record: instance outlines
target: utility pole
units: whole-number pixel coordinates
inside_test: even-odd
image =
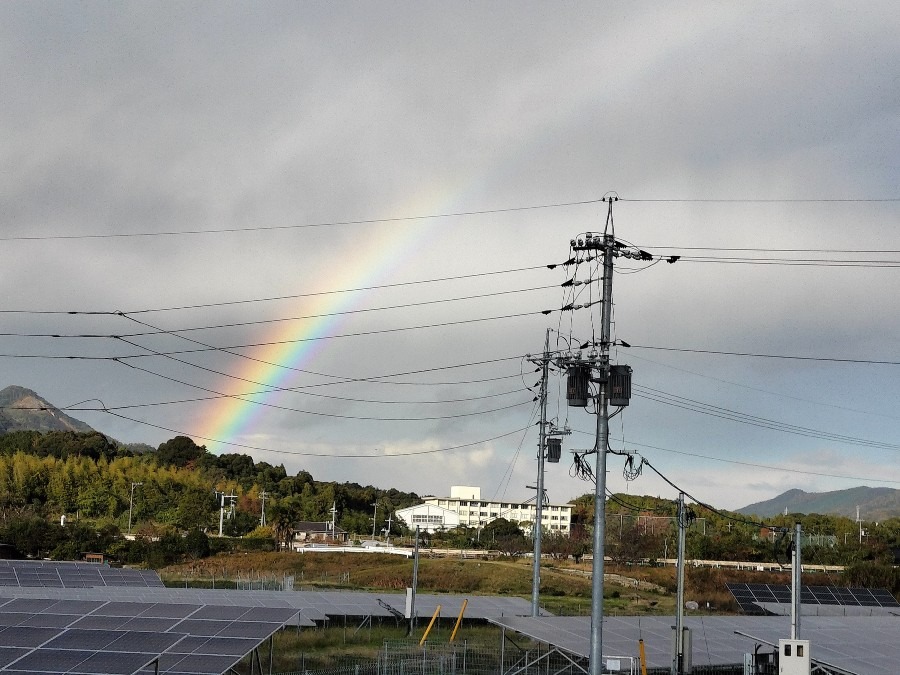
[[[389,537],[390,537],[390,533],[392,522],[392,514],[389,514],[389,518],[385,521],[387,525],[386,532],[386,542],[389,546],[390,542]]]
[[[602,240],[603,269],[602,278],[602,302],[600,352],[595,366],[599,373],[599,390],[596,400],[597,420],[594,450],[596,455],[595,475],[596,479],[593,544],[591,624],[589,675],[602,675],[602,637],[606,506],[605,502],[607,463],[607,454],[609,433],[608,397],[609,375],[609,356],[611,325],[613,258],[615,244],[614,235],[604,233]],[[610,218],[612,211],[612,199],[609,203]]]
[[[219,537],[223,536],[224,517],[225,507],[225,499],[227,498],[231,500],[236,499],[236,495],[229,495],[224,492],[216,492],[220,497],[220,508],[219,531]],[[231,505],[233,507],[234,502],[232,500]]]
[[[683,672],[684,656],[684,631],[683,624],[684,602],[685,560],[685,534],[687,519],[684,504],[684,493],[679,493],[677,508],[678,542],[677,561],[676,612],[675,635],[673,659],[671,669],[671,675],[679,675]]]
[[[332,518],[331,525],[332,535],[332,539],[336,540],[337,536],[336,531],[336,515],[337,511],[336,506],[336,502],[334,502],[331,510]]]
[[[802,571],[801,554],[801,525],[798,521],[795,525],[794,539],[792,547],[792,581],[791,590],[792,594],[791,598],[792,602],[791,615],[791,640],[800,640],[801,606],[801,575]]]
[[[587,233],[570,241],[571,258],[564,265],[575,265],[576,275],[579,265],[585,265],[593,271],[599,267],[602,292],[600,300],[593,299],[585,289],[599,279],[578,280],[574,276],[561,285],[572,289],[572,293],[559,310],[563,312],[574,311],[601,304],[599,341],[595,336],[567,355],[557,359],[555,364],[567,370],[567,397],[569,406],[586,407],[590,398],[595,400],[596,430],[594,448],[590,451],[597,456],[592,476],[595,481],[592,580],[591,622],[588,675],[603,675],[602,651],[603,599],[606,520],[606,493],[607,453],[609,446],[609,405],[622,409],[628,405],[631,393],[631,368],[626,365],[610,365],[612,288],[614,258],[620,256],[642,262],[654,261],[654,255],[615,239],[613,223],[613,204],[619,197],[609,196],[603,199],[609,204],[606,225],[602,234]],[[680,256],[669,256],[666,262],[675,263]],[[596,395],[591,394],[591,382],[597,386]],[[582,292],[588,298],[588,302],[579,302]],[[580,459],[578,471],[589,474],[581,465]],[[582,350],[589,348],[588,354],[583,355]],[[623,346],[630,346],[621,340]]]
[[[260,524],[263,528],[266,524],[265,507],[265,501],[268,496],[267,492],[264,490],[262,490],[259,495],[261,502],[261,515]]]
[[[378,506],[377,502],[372,505],[374,508],[373,521],[372,540],[375,541],[376,532],[377,518],[377,506]]]
[[[409,612],[409,623],[408,634],[411,635],[415,627],[415,620],[416,616],[415,609],[415,603],[417,590],[419,559],[419,550],[420,526],[416,525],[414,552],[413,574],[412,579],[412,586],[410,591]]]
[[[547,421],[546,416],[549,361],[549,346],[550,328],[546,332],[544,349],[542,361],[542,371],[540,396],[540,411],[539,444],[537,456],[538,462],[538,468],[536,490],[535,520],[532,527],[533,541],[532,613],[532,617],[538,617],[540,613],[539,604],[541,548],[544,483],[544,464],[546,444],[546,433]]]
[[[559,463],[562,444],[557,437],[571,433],[567,427],[561,430],[553,428],[547,419],[548,383],[551,354],[549,349],[550,329],[546,330],[544,351],[541,358],[528,357],[531,362],[541,365],[541,376],[539,398],[540,411],[537,478],[536,485],[526,487],[536,490],[535,516],[532,528],[533,546],[532,617],[540,616],[539,598],[540,584],[540,569],[544,494],[545,460],[551,463]]]
[[[132,528],[132,516],[134,497],[134,491],[136,486],[141,486],[144,484],[141,482],[131,482],[130,501],[129,506],[129,510],[128,531],[130,535]]]

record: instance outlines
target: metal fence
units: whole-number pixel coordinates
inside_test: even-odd
[[[573,658],[554,649],[539,645],[531,645],[527,650],[510,646],[503,649],[469,645],[464,642],[456,644],[444,644],[426,643],[420,646],[416,641],[385,641],[375,660],[368,659],[324,669],[304,669],[278,675],[536,675],[584,675],[589,672],[587,659]],[[606,660],[604,672],[625,675],[641,672],[635,657],[620,657]],[[693,666],[692,675],[744,675],[743,664],[710,666]],[[647,671],[648,675],[669,675],[670,669],[652,668]]]

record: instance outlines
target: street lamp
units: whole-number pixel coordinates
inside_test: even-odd
[[[134,491],[136,486],[141,486],[144,484],[141,482],[131,482],[130,498],[129,509],[128,532],[130,535],[132,528],[132,515],[133,511]]]

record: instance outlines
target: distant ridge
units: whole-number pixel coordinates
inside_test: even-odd
[[[17,385],[13,385],[0,390],[0,434],[16,431],[38,431],[42,432],[57,431],[92,432],[96,431],[87,424],[65,414],[32,390]]]
[[[786,508],[787,513],[840,515],[855,519],[858,505],[860,513],[860,519],[867,521],[878,521],[893,517],[900,517],[900,490],[880,487],[876,488],[861,486],[844,490],[818,493],[808,493],[799,489],[792,489],[770,500],[752,504],[737,510],[739,514],[769,517],[784,513]]]

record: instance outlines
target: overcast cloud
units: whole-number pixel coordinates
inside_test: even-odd
[[[183,432],[215,452],[242,452],[316,477],[443,495],[452,484],[480,485],[484,495],[524,500],[535,477],[534,368],[521,355],[541,352],[547,327],[583,340],[592,334],[589,312],[544,316],[539,311],[561,307],[564,272],[540,267],[566,260],[571,237],[604,227],[607,191],[616,192],[615,235],[645,248],[700,255],[900,262],[899,202],[900,194],[900,12],[895,3],[447,3],[103,3],[7,2],[0,6],[3,104],[0,108],[0,250],[2,382],[32,388],[56,405],[113,410],[70,413],[120,441],[157,444]],[[621,260],[615,280],[615,336],[641,348],[619,349],[614,358],[633,367],[636,397],[612,425],[613,448],[636,451],[692,496],[733,509],[795,487],[817,492],[865,484],[900,487],[900,365],[704,355],[649,347],[899,362],[900,268],[892,267],[700,263],[685,260],[646,268]],[[549,414],[575,431],[564,441],[564,462],[547,470],[549,497],[558,503],[594,489],[569,475],[570,449],[591,447],[594,417],[557,401],[561,383],[554,378]],[[281,377],[256,381],[277,351],[261,342],[366,333],[320,340],[303,356],[281,353]],[[804,428],[791,434],[690,411],[684,399]],[[261,391],[274,384],[302,392],[272,391],[231,415],[247,421],[230,427],[216,421],[228,400],[188,400]],[[626,485],[617,457],[610,461],[610,488],[673,497],[677,492],[651,474]],[[23,337],[29,335],[119,335],[152,330],[122,316],[34,313],[45,311],[117,311],[174,334],[113,338]],[[202,347],[196,342],[233,350],[152,356]],[[284,319],[339,311],[355,313],[289,322]],[[350,294],[298,295],[377,286]],[[790,253],[773,249],[817,249],[833,253]],[[665,404],[651,390],[683,398]],[[388,220],[487,211],[478,215]],[[381,378],[335,385],[337,379]]]

